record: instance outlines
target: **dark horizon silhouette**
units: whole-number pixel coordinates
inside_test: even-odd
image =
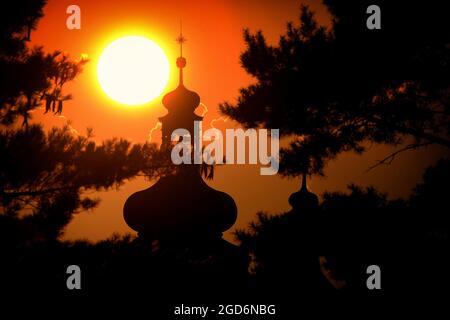
[[[345,297],[370,301],[402,295],[423,295],[444,293],[450,284],[448,185],[450,177],[449,140],[449,27],[441,4],[379,1],[383,17],[381,30],[366,29],[366,9],[371,2],[346,3],[330,0],[322,1],[332,18],[329,26],[322,26],[308,6],[299,6],[298,21],[288,23],[278,43],[270,45],[263,31],[243,30],[245,48],[240,55],[241,67],[254,81],[238,91],[235,101],[225,95],[219,107],[220,114],[243,128],[278,128],[283,139],[280,163],[280,177],[301,179],[300,186],[284,198],[290,209],[271,212],[260,210],[265,192],[258,198],[248,197],[247,204],[254,210],[251,222],[244,227],[236,223],[242,214],[235,192],[245,183],[258,190],[271,190],[270,180],[261,177],[246,181],[229,176],[229,190],[210,186],[221,165],[173,164],[170,157],[173,146],[172,131],[184,127],[194,136],[194,121],[205,120],[206,112],[199,116],[203,92],[188,90],[200,68],[208,68],[208,63],[190,53],[189,60],[182,54],[183,34],[179,35],[180,54],[176,60],[177,74],[175,85],[159,99],[168,113],[160,117],[161,145],[148,141],[136,144],[129,135],[97,142],[90,132],[83,136],[69,123],[61,128],[46,129],[45,122],[37,123],[32,116],[45,113],[50,118],[63,117],[70,100],[78,101],[67,86],[77,80],[91,61],[72,58],[61,50],[55,51],[29,46],[39,20],[44,16],[46,1],[21,0],[7,2],[12,6],[0,14],[0,74],[3,79],[0,94],[0,287],[9,299],[50,298],[67,302],[74,298],[78,301],[144,299],[152,306],[151,314],[170,318],[177,304],[276,304],[278,318],[289,319],[305,311],[297,310],[299,299],[317,300],[327,307]],[[367,170],[378,170],[410,151],[438,145],[446,156],[433,158],[434,164],[426,168],[410,194],[402,198],[394,197],[374,187],[354,184],[349,178],[346,191],[335,188],[322,193],[314,192],[309,185],[322,177],[337,157],[349,152],[364,154],[370,145],[396,146],[396,151],[381,158]],[[69,224],[78,215],[94,214],[101,192],[116,189],[142,175],[148,179],[144,188],[132,189],[123,204],[123,221],[138,234],[117,234],[100,241],[63,239]],[[71,284],[71,272],[81,271],[80,283]],[[370,270],[379,270],[382,279],[372,278]],[[234,226],[233,241],[223,237]],[[107,120],[95,118],[93,124],[102,124]]]

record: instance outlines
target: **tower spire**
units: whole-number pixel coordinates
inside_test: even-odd
[[[191,160],[191,163],[182,164],[170,173],[162,176],[154,185],[147,189],[134,193],[127,200],[123,208],[125,222],[143,237],[151,241],[156,240],[167,241],[172,244],[175,240],[182,239],[180,243],[186,248],[186,238],[195,245],[211,247],[211,243],[219,243],[218,249],[225,248],[218,240],[222,241],[222,233],[230,228],[234,223],[237,217],[237,207],[231,196],[210,187],[203,180],[199,168]],[[203,117],[195,114],[195,109],[200,105],[200,97],[196,92],[188,90],[183,84],[183,70],[187,60],[183,57],[182,46],[185,41],[180,24],[180,34],[176,39],[180,46],[180,55],[176,60],[180,75],[180,83],[176,89],[164,95],[162,102],[168,113],[159,118],[162,125],[162,142],[161,149],[169,155],[173,151],[172,134],[177,128],[185,128],[193,138],[196,134],[196,121],[202,121]],[[193,251],[196,257],[197,251]]]
[[[182,32],[182,22],[180,19],[180,33],[177,39],[177,41],[180,45],[180,57],[184,56],[183,55],[183,50],[182,52],[183,47],[183,43],[186,41],[186,37],[185,39]]]
[[[184,68],[186,64],[186,60],[183,56],[183,43],[186,42],[187,39],[183,36],[182,29],[182,23],[180,20],[180,33],[176,40],[180,46],[180,55],[177,59],[177,67],[180,69],[179,74],[179,85],[183,85],[183,73],[182,69]]]
[[[307,174],[308,173],[304,172],[302,174],[302,179],[301,190],[302,192],[306,192],[308,191],[307,184]]]

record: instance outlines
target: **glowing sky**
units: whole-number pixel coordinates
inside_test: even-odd
[[[239,88],[248,85],[252,80],[239,65],[239,54],[245,49],[241,31],[247,27],[254,31],[262,29],[270,44],[275,43],[283,32],[287,21],[298,21],[300,2],[291,0],[279,1],[256,0],[174,1],[131,0],[127,1],[50,0],[44,11],[45,15],[32,35],[32,44],[43,45],[46,51],[61,50],[76,58],[86,53],[91,61],[85,68],[84,72],[66,87],[66,92],[73,93],[74,99],[66,103],[62,117],[44,115],[39,111],[34,112],[34,121],[43,122],[47,127],[64,125],[69,119],[74,129],[83,134],[88,126],[94,128],[94,139],[99,142],[112,137],[123,137],[135,142],[143,142],[149,139],[150,131],[166,111],[158,98],[143,106],[130,108],[108,99],[96,80],[96,67],[101,51],[110,43],[121,36],[140,35],[147,37],[158,43],[168,56],[171,67],[169,84],[163,94],[173,89],[177,81],[175,62],[179,50],[175,40],[179,31],[179,20],[183,20],[183,32],[188,40],[184,48],[184,56],[188,59],[185,71],[185,85],[200,94],[201,102],[208,108],[203,125],[206,129],[213,120],[215,126],[222,129],[234,125],[229,121],[225,122],[216,109],[218,104],[226,100],[232,101],[237,97]],[[342,190],[351,182],[363,185],[371,184],[392,196],[406,196],[421,177],[424,168],[435,161],[443,151],[437,148],[429,148],[423,151],[404,153],[390,166],[378,168],[367,173],[366,169],[393,149],[373,145],[365,155],[342,154],[337,161],[331,162],[326,171],[327,178],[313,178],[310,184],[311,189],[318,194],[326,190]],[[261,210],[276,213],[289,210],[288,196],[299,187],[299,181],[282,179],[277,176],[260,176],[258,166],[235,166],[218,167],[214,181],[208,183],[217,189],[229,193],[237,202],[239,213],[236,227],[243,227]],[[97,194],[102,200],[100,206],[92,212],[79,214],[69,226],[66,235],[68,239],[85,238],[96,240],[110,236],[114,232],[122,233],[132,232],[123,221],[122,210],[125,199],[132,193],[147,187],[151,183],[139,177],[116,190]],[[71,3],[81,7],[81,30],[67,30],[66,25],[66,9]],[[321,23],[328,24],[328,14],[318,1],[309,0],[302,3],[309,4],[316,13]],[[160,139],[160,132],[156,129],[152,137],[154,142]]]

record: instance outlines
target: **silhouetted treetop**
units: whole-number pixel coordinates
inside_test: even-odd
[[[299,26],[288,22],[286,31],[276,46],[267,43],[261,30],[253,34],[248,30],[243,31],[246,49],[241,55],[241,63],[244,68],[257,82],[242,89],[235,103],[226,102],[220,105],[221,112],[247,127],[280,128],[282,134],[291,137],[292,144],[282,152],[282,174],[293,176],[306,172],[321,174],[326,161],[343,151],[363,152],[365,141],[393,144],[403,144],[405,137],[413,137],[415,147],[436,143],[450,148],[449,129],[449,22],[442,12],[446,12],[442,2],[434,2],[421,5],[403,1],[381,2],[382,30],[369,30],[366,26],[366,7],[372,3],[365,1],[354,2],[334,1],[323,1],[333,16],[331,26],[326,28],[318,24],[312,12],[304,5],[301,9]]]
[[[45,112],[61,113],[64,101],[71,99],[71,95],[63,93],[63,87],[65,83],[74,79],[81,71],[87,60],[81,58],[76,61],[71,60],[65,55],[58,51],[51,53],[45,53],[41,47],[29,48],[26,42],[30,40],[31,31],[35,29],[38,21],[43,15],[43,7],[47,1],[37,0],[22,0],[18,1],[7,1],[1,5],[5,6],[4,10],[0,10],[0,64],[0,73],[3,80],[0,89],[0,125],[11,125],[19,116],[23,121],[23,125],[28,125],[31,111],[45,104]]]
[[[94,190],[104,190],[119,186],[129,179],[142,175],[152,179],[172,170],[164,154],[158,150],[156,144],[133,144],[123,139],[112,139],[96,145],[88,136],[75,135],[68,126],[61,129],[54,128],[45,134],[41,126],[32,125],[25,129],[0,131],[0,208],[0,215],[19,218],[25,216],[26,220],[34,219],[41,221],[39,225],[52,230],[50,237],[59,236],[74,213],[92,208],[99,202],[88,192]],[[46,218],[57,219],[58,223],[52,222]]]
[[[43,17],[43,8],[47,2],[46,0],[20,0],[16,1],[3,1],[0,6],[0,56],[16,56],[25,53],[26,48],[25,43],[31,39],[31,31],[36,29],[39,19]]]
[[[443,227],[450,228],[450,216],[447,209],[449,204],[448,199],[449,194],[448,182],[450,179],[450,159],[440,159],[437,164],[428,168],[423,175],[423,181],[416,185],[410,199],[411,206],[416,209],[422,210],[433,216],[437,216],[439,215],[445,218],[447,222]]]

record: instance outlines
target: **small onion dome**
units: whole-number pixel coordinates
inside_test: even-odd
[[[200,98],[197,93],[189,90],[181,83],[175,90],[168,93],[163,97],[162,103],[169,111],[172,110],[178,109],[177,112],[181,112],[178,110],[182,110],[192,112],[197,108],[200,102]]]
[[[237,208],[235,202],[228,194],[215,190],[206,184],[195,167],[191,165],[181,167],[177,174],[163,177],[151,187],[145,190],[135,193],[128,198],[124,206],[124,217],[127,224],[141,235],[152,240],[186,236],[191,236],[195,237],[208,235],[221,237],[221,233],[227,230],[235,223],[237,216]]]
[[[296,193],[291,194],[288,200],[293,209],[296,210],[308,209],[317,208],[319,204],[319,200],[316,194],[313,193],[308,190],[306,180],[306,176],[305,173],[302,177],[302,185],[299,191],[295,192]]]
[[[197,93],[189,90],[184,86],[183,81],[183,69],[186,65],[186,59],[183,57],[179,57],[177,60],[177,66],[179,69],[179,85],[175,90],[168,93],[164,96],[162,102],[165,107],[169,110],[177,109],[177,113],[181,110],[187,112],[187,111],[192,112],[197,108],[200,102],[200,98]]]

